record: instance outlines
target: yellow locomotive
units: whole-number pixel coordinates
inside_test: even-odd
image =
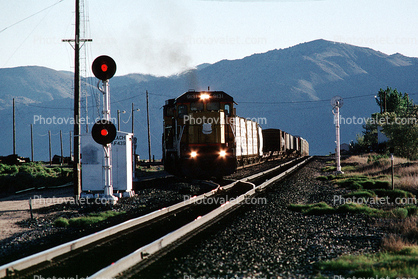
[[[177,98],[167,100],[164,107],[163,158],[164,166],[166,171],[175,175],[191,177],[221,177],[235,172],[238,166],[255,163],[272,156],[278,157],[299,156],[308,154],[308,144],[304,139],[292,136],[280,130],[268,130],[266,135],[257,122],[236,116],[233,97],[222,91],[188,91]],[[266,148],[263,148],[263,133],[265,138]]]

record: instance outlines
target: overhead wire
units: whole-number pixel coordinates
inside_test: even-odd
[[[1,30],[0,29],[0,33],[1,33],[10,28],[11,27],[12,27],[38,14],[43,12],[44,11],[53,7],[63,1],[65,0],[59,0],[59,1],[43,9],[20,20],[6,27]]]
[[[274,104],[272,105],[279,104],[296,104],[311,103],[326,102],[330,102],[330,99],[322,99],[318,100],[314,100],[298,101],[276,101],[278,102],[272,101],[237,101],[238,104],[242,103],[243,104],[247,103],[256,104]],[[377,95],[375,94],[368,94],[366,95],[361,95],[348,97],[342,98],[345,99],[351,99],[369,97]]]
[[[34,27],[31,31],[22,42],[14,51],[11,55],[6,61],[3,65],[3,67],[11,60],[16,53],[23,45],[26,41],[33,33],[38,27],[41,23],[46,17],[49,13],[49,10],[42,18]]]

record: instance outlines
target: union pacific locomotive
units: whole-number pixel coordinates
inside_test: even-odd
[[[189,91],[177,98],[167,100],[164,107],[163,158],[164,166],[166,171],[173,174],[190,177],[221,177],[235,172],[237,167],[258,162],[273,157],[298,156],[304,156],[309,154],[309,146],[307,141],[302,138],[293,136],[277,129],[262,130],[258,122],[236,116],[233,97],[222,91],[207,91],[203,92]]]

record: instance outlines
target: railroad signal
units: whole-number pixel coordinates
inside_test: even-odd
[[[111,122],[106,120],[99,120],[93,125],[92,130],[92,136],[95,141],[100,144],[105,145],[106,145],[112,142],[116,137],[116,133],[117,133],[115,125]]]
[[[105,55],[104,55],[97,57],[93,62],[92,67],[92,71],[95,76],[99,79],[103,81],[107,80],[113,77],[116,71],[116,64],[114,60],[110,57]]]

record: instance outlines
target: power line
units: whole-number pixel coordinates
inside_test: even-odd
[[[51,8],[56,5],[65,0],[61,0],[57,2],[37,12],[27,17],[12,24],[8,26],[1,30],[0,29],[0,33],[1,33],[9,28],[14,26],[34,16],[50,8]]]
[[[330,99],[319,99],[321,100],[316,100],[298,101],[284,101],[280,102],[266,101],[261,102],[253,101],[238,101],[236,102],[241,103],[262,104],[294,104],[311,103],[326,102],[330,102]],[[346,99],[353,99],[358,98],[371,97],[376,95],[374,94],[369,94],[365,95],[354,96],[343,98]]]

